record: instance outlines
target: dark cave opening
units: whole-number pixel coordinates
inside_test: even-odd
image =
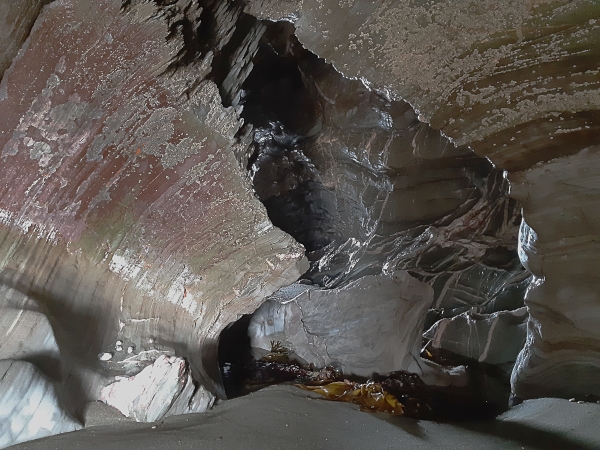
[[[239,397],[244,394],[244,384],[250,375],[248,371],[248,368],[252,358],[248,328],[251,318],[250,314],[244,316],[237,321],[232,323],[222,331],[219,339],[218,350],[218,360],[225,392],[228,399]]]
[[[292,44],[283,40],[282,36],[297,44],[288,24],[274,24],[268,29],[253,61],[254,68],[242,86],[242,118],[254,127],[254,151],[248,164],[256,196],[265,206],[273,224],[290,234],[310,252],[323,248],[332,241],[330,205],[332,201],[331,195],[318,179],[317,170],[312,161],[302,152],[302,144],[318,135],[321,120],[319,101],[307,86],[298,66],[305,60],[318,57],[302,49],[282,54],[277,51]]]

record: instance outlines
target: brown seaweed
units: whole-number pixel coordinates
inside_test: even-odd
[[[299,388],[320,394],[330,400],[349,402],[359,405],[363,411],[384,412],[398,416],[405,414],[404,407],[395,396],[386,391],[381,384],[371,381],[362,384],[345,380],[341,382],[334,382],[321,386],[317,386],[297,385]]]

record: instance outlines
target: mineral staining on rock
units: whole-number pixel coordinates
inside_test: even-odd
[[[40,304],[54,330],[66,382],[74,377],[84,379],[80,401],[97,399],[101,388],[118,375],[130,375],[124,360],[143,353],[155,359],[170,348],[188,359],[194,379],[215,393],[221,393],[216,351],[220,330],[243,314],[253,312],[271,292],[296,280],[307,269],[302,246],[270,224],[263,206],[256,199],[232,151],[241,122],[238,109],[222,107],[216,84],[204,79],[210,69],[212,53],[191,53],[177,25],[179,19],[198,25],[200,10],[194,1],[182,1],[165,6],[143,1],[128,2],[122,11],[120,1],[56,0],[44,9],[17,59],[3,77],[0,87],[0,157],[3,169],[0,178],[0,282],[30,295]],[[211,406],[204,400],[197,410]]]

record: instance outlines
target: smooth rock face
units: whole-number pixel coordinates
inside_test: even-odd
[[[534,275],[526,300],[531,316],[526,347],[515,367],[512,379],[513,391],[524,397],[596,394],[600,368],[596,359],[599,348],[596,331],[588,324],[596,309],[599,273],[593,236],[600,220],[592,211],[600,210],[600,201],[591,185],[598,163],[594,156],[600,131],[600,20],[600,3],[589,0],[567,1],[496,1],[458,2],[442,0],[427,3],[404,0],[376,2],[365,0],[344,1],[312,0],[276,2],[267,0],[252,0],[246,10],[260,17],[293,21],[298,38],[304,46],[332,64],[346,76],[362,78],[391,97],[405,99],[419,112],[419,119],[429,123],[458,145],[467,145],[480,155],[488,157],[498,168],[509,171],[512,196],[522,202],[524,220],[521,257],[525,266],[530,266]],[[551,261],[562,270],[535,271],[540,260]],[[570,163],[585,159],[587,174]],[[544,219],[530,223],[529,214]],[[581,211],[570,207],[583,204]]]
[[[183,358],[163,356],[158,357],[155,362],[133,377],[123,378],[104,388],[101,393],[100,400],[116,408],[127,417],[133,418],[139,422],[151,422],[158,421],[166,416],[207,411],[214,403],[215,397],[202,386],[195,388],[187,363]]]
[[[513,379],[513,387],[517,395],[525,398],[552,394],[569,397],[585,393],[600,395],[600,387],[597,382],[600,369],[600,330],[598,326],[600,311],[600,281],[597,262],[600,249],[600,195],[598,191],[600,180],[600,147],[596,146],[572,156],[557,159],[545,164],[511,175],[511,193],[524,204],[524,221],[521,228],[519,250],[523,263],[536,277],[526,293],[526,300],[530,314],[527,342],[519,357]]]
[[[514,311],[502,311],[491,314],[481,314],[470,312],[464,313],[450,319],[441,319],[422,335],[430,341],[429,345],[434,349],[443,349],[484,363],[512,367],[525,343],[526,335],[526,327],[528,316],[527,309],[524,307]]]
[[[184,22],[198,29],[201,9],[195,1],[182,1],[161,6],[147,1],[130,1],[122,11],[120,0],[58,0],[45,7],[20,54],[0,83],[0,282],[25,292],[40,303],[54,329],[67,379],[82,378],[80,401],[97,399],[101,388],[112,376],[128,373],[119,362],[129,357],[167,346],[188,358],[195,378],[215,392],[221,391],[216,355],[219,332],[242,314],[253,312],[270,293],[296,280],[306,268],[302,247],[286,234],[273,227],[234,157],[235,135],[241,125],[239,110],[223,107],[216,84],[203,78],[210,72],[213,52],[202,53],[187,45],[178,24]]]
[[[39,372],[33,364],[27,362],[6,359],[0,361],[0,448],[4,448],[14,444],[55,434],[73,431],[82,428],[80,424],[69,416],[63,409],[58,400],[53,384]]]
[[[320,289],[308,290],[287,300],[268,300],[255,313],[249,326],[252,347],[270,350],[272,341],[279,341],[304,361],[319,367],[330,365],[338,366],[346,374],[369,376],[376,372],[382,373],[397,370],[419,370],[414,360],[418,358],[421,342],[420,336],[428,306],[432,300],[433,291],[429,286],[415,279],[405,272],[399,272],[391,276],[366,276],[342,288],[326,290]]]

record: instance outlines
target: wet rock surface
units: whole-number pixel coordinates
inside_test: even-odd
[[[578,185],[580,176],[570,169],[569,158],[581,159],[597,153],[600,100],[599,94],[598,61],[600,22],[598,4],[592,1],[502,2],[463,2],[438,1],[425,4],[406,1],[297,1],[276,2],[257,0],[248,3],[247,11],[263,18],[288,20],[295,24],[297,38],[304,46],[332,64],[346,76],[362,78],[391,97],[406,99],[418,112],[419,118],[441,132],[459,146],[468,145],[476,154],[487,157],[500,169],[508,170],[512,196],[523,203],[523,217],[546,209],[545,222],[529,226],[533,233],[561,232],[564,240],[580,235],[582,231],[566,232],[562,225],[564,218],[571,217],[580,225],[588,223],[591,231],[595,226],[595,219],[583,220],[582,215],[554,208],[554,202],[532,205],[521,193],[537,198],[544,197],[548,189],[545,180],[526,176],[529,172],[555,174],[565,183]],[[584,394],[594,390],[587,381],[597,370],[590,348],[597,348],[595,333],[586,329],[584,314],[579,319],[575,310],[586,311],[591,304],[598,306],[597,273],[590,275],[590,268],[576,272],[587,280],[576,288],[590,293],[583,300],[580,294],[567,295],[572,306],[568,308],[553,294],[563,286],[569,286],[574,275],[570,270],[544,273],[531,280],[526,303],[532,315],[526,345],[513,374],[513,389],[523,396]],[[572,192],[571,201],[598,205],[595,193]],[[523,262],[542,257],[542,248],[536,247],[529,255],[522,254]],[[583,261],[588,260],[584,249],[580,248],[566,257]],[[543,383],[544,374],[555,382]],[[584,236],[595,233],[585,230]]]
[[[334,365],[347,375],[371,376],[375,372],[389,372],[393,370],[407,370],[420,373],[420,367],[415,362],[421,349],[421,335],[427,307],[431,303],[433,290],[424,283],[418,281],[405,272],[399,272],[392,276],[367,276],[338,289],[309,289],[291,298],[283,300],[268,300],[254,313],[248,328],[252,347],[269,351],[272,342],[279,342],[303,362],[319,367]]]
[[[319,369],[332,364],[352,375],[408,369],[420,375],[426,385],[452,386],[468,378],[456,366],[486,367],[468,381],[482,401],[487,389],[507,397],[506,371],[513,365],[511,390],[516,397],[600,395],[597,384],[599,338],[595,324],[598,307],[598,138],[600,131],[600,10],[597,2],[586,0],[450,2],[294,0],[276,1],[30,0],[0,3],[0,44],[0,258],[1,358],[33,365],[51,379],[59,401],[70,414],[81,418],[85,402],[98,399],[103,388],[115,390],[138,383],[141,395],[122,404],[122,411],[142,420],[209,408],[215,395],[225,398],[226,368],[247,360],[251,345],[267,351],[278,341],[302,361],[292,370],[272,360],[268,369],[319,378]],[[167,399],[147,417],[139,406],[153,393]],[[477,399],[445,390],[449,398],[473,407]]]

